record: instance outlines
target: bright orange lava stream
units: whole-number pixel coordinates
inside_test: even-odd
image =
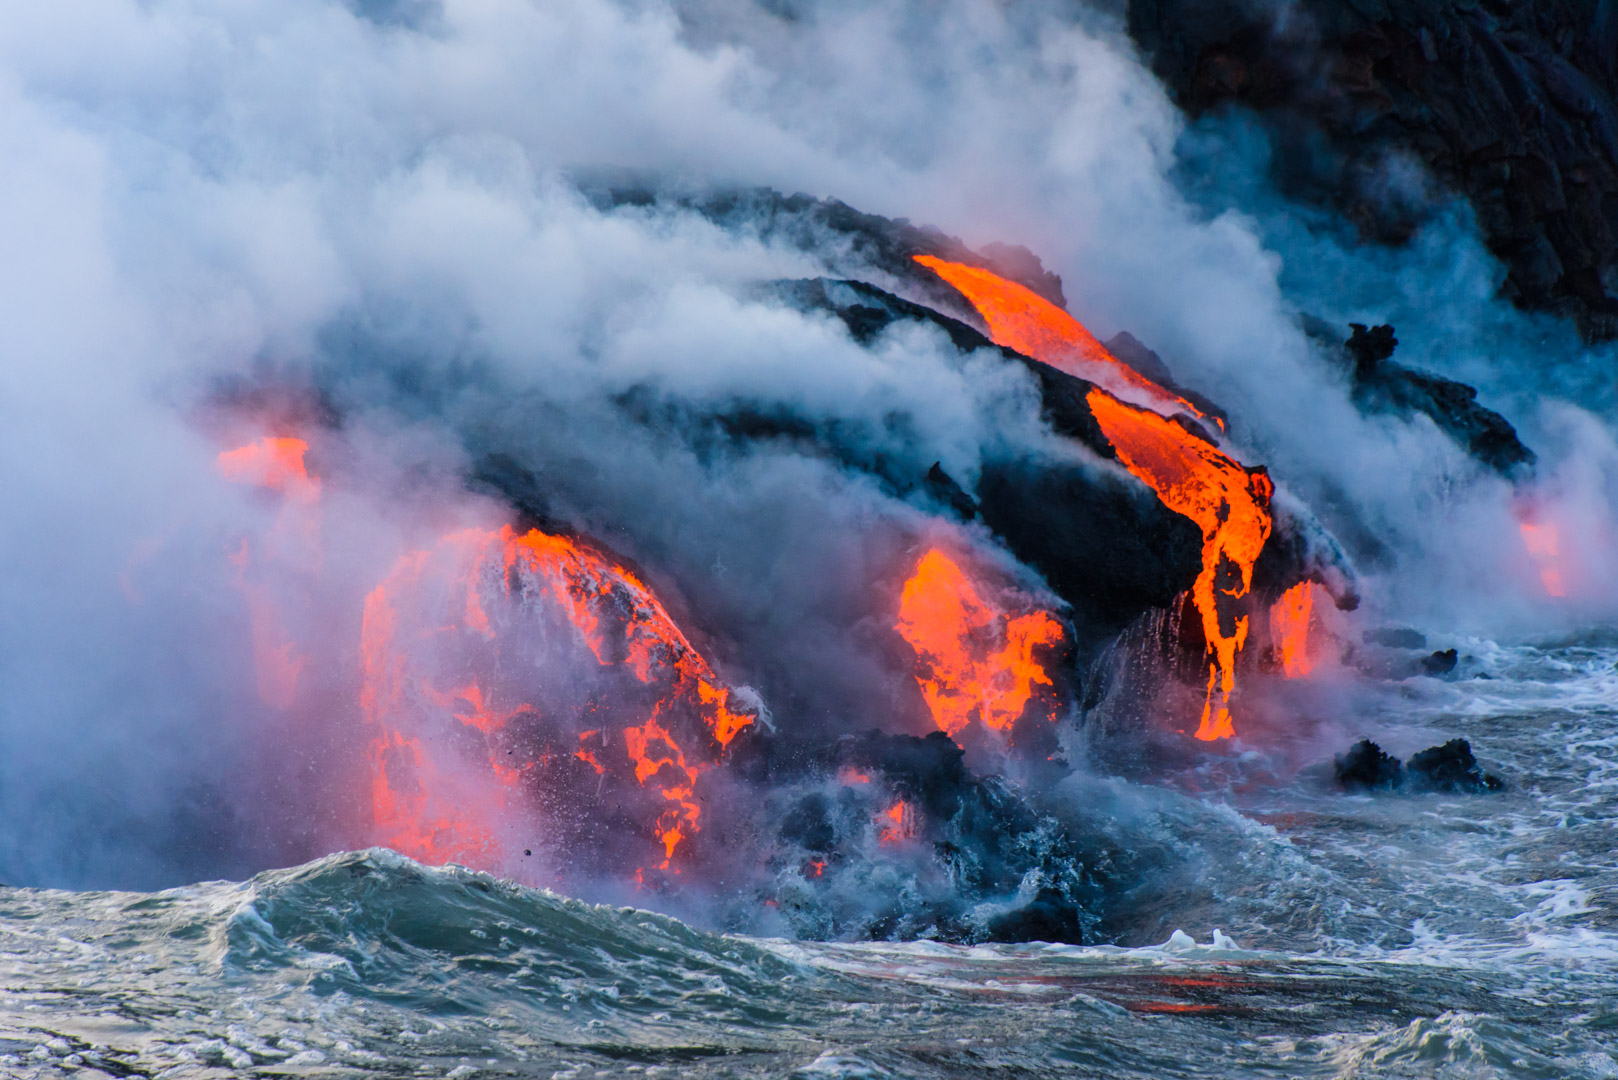
[[[1131,389],[1145,396],[1155,406],[1172,412],[1183,411],[1207,420],[1206,415],[1189,402],[1172,393],[1118,359],[1080,323],[1068,313],[1027,288],[984,269],[923,255],[913,259],[932,270],[967,297],[988,325],[992,340],[1075,376],[1125,392]]]
[[[366,599],[361,644],[364,675],[360,701],[365,720],[379,730],[371,745],[373,818],[383,843],[423,861],[483,864],[495,854],[494,829],[510,798],[478,778],[477,762],[452,759],[441,729],[423,717],[423,702],[490,737],[531,704],[496,710],[477,681],[445,695],[415,669],[414,650],[467,636],[494,643],[499,635],[489,605],[502,602],[518,616],[542,597],[561,611],[601,666],[620,668],[658,693],[643,723],[622,728],[622,757],[615,756],[616,743],[599,728],[578,732],[579,749],[567,754],[591,766],[605,781],[621,777],[655,790],[667,805],[654,826],[666,870],[681,843],[699,831],[700,806],[693,796],[695,782],[736,734],[756,717],[737,706],[703,657],[692,647],[656,598],[631,570],[570,539],[533,530],[520,535],[508,526],[498,531],[470,529],[448,535],[434,551],[415,551],[403,557]],[[491,740],[482,769],[513,790],[528,763],[512,768]],[[676,733],[690,729],[667,718],[678,708],[682,715],[696,715],[711,743]],[[434,586],[449,588],[452,623],[444,626],[431,601]]]
[[[1050,677],[1033,655],[1034,648],[1060,643],[1064,634],[1059,623],[1042,610],[1013,617],[981,597],[960,567],[936,548],[926,553],[903,588],[896,629],[916,652],[927,673],[916,677],[936,724],[953,738],[975,718],[993,730],[1006,730],[1021,717],[1037,685],[1052,686]]]
[[[1208,741],[1235,735],[1228,702],[1234,687],[1235,658],[1247,639],[1247,616],[1231,616],[1228,631],[1220,611],[1220,597],[1239,599],[1249,592],[1253,567],[1270,533],[1272,484],[1262,469],[1250,471],[1212,445],[1157,412],[1131,406],[1097,386],[1087,400],[1102,431],[1128,470],[1153,488],[1165,505],[1195,522],[1203,534],[1203,568],[1192,588],[1192,600],[1200,615],[1210,658],[1207,699],[1196,737]],[[1097,366],[1111,363],[1131,387],[1146,390],[1165,410],[1197,412],[1190,405],[1114,359],[1094,337],[1069,314],[1025,288],[984,270],[918,255],[916,261],[936,271],[969,298],[989,326],[994,341],[1079,376],[1093,379]],[[1236,581],[1225,581],[1227,563],[1236,570]]]
[[[1172,420],[1123,403],[1097,387],[1087,395],[1091,410],[1125,467],[1153,488],[1165,505],[1195,522],[1203,534],[1203,567],[1192,587],[1192,599],[1201,617],[1210,656],[1207,700],[1196,737],[1206,741],[1235,735],[1228,705],[1234,686],[1235,660],[1247,637],[1248,616],[1233,616],[1229,632],[1220,613],[1219,596],[1237,599],[1248,594],[1254,565],[1272,529],[1268,503],[1274,488],[1263,470],[1250,471],[1208,443],[1190,434]],[[1221,585],[1227,563],[1235,567],[1238,580]]]
[[[1287,678],[1307,677],[1313,670],[1316,662],[1310,650],[1310,629],[1313,613],[1315,584],[1304,580],[1288,590],[1270,607],[1269,615],[1271,635],[1284,673]]]

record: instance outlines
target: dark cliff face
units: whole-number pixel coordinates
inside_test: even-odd
[[[1402,196],[1388,182],[1388,162],[1410,155],[1424,163],[1435,179],[1471,201],[1490,248],[1510,270],[1503,292],[1524,307],[1567,314],[1591,340],[1618,337],[1618,4],[1618,0],[1296,0],[1129,0],[1129,29],[1175,97],[1193,115],[1230,105],[1252,109],[1278,144],[1276,179],[1290,195],[1329,205],[1348,215],[1368,237],[1398,243],[1421,221],[1421,200]]]

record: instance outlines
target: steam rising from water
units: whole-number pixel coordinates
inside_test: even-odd
[[[493,506],[462,489],[480,454],[502,452],[535,473],[551,513],[639,561],[678,621],[701,630],[708,654],[802,725],[923,731],[912,686],[883,661],[867,583],[903,581],[916,539],[941,531],[1038,595],[1041,586],[971,530],[948,525],[835,462],[784,443],[737,455],[701,442],[687,418],[740,407],[799,416],[919,476],[933,460],[968,487],[990,450],[1054,451],[1029,378],[986,357],[960,357],[934,332],[905,329],[862,349],[837,324],[756,299],[751,282],[820,273],[820,261],[664,208],[600,211],[570,184],[575,170],[623,166],[690,183],[771,184],[937,225],[969,242],[1025,242],[1062,276],[1072,311],[1102,338],[1126,328],[1166,356],[1177,378],[1230,410],[1234,432],[1331,525],[1356,520],[1388,546],[1372,573],[1371,603],[1386,614],[1516,631],[1611,613],[1618,570],[1604,554],[1618,446],[1605,422],[1571,403],[1494,402],[1542,436],[1541,513],[1559,524],[1576,604],[1550,604],[1519,534],[1513,494],[1427,425],[1361,417],[1294,317],[1318,292],[1287,293],[1291,255],[1256,218],[1188,203],[1174,176],[1183,123],[1112,21],[1089,11],[969,2],[770,9],[737,3],[245,3],[79,0],[0,13],[0,317],[8,353],[0,377],[0,574],[8,585],[0,625],[0,878],[50,884],[152,886],[300,860],[354,840],[348,814],[364,797],[326,763],[349,753],[356,686],[317,686],[324,711],[290,716],[255,693],[251,617],[229,551],[274,536],[281,505],[219,474],[217,453],[273,433],[220,387],[279,386],[310,429],[310,464],[325,483],[320,550],[252,564],[288,606],[281,616],[325,654],[357,647],[362,597],[405,552],[457,524],[492,525]],[[1494,388],[1526,379],[1520,355],[1467,361]],[[1378,266],[1369,255],[1335,252],[1350,267]],[[314,564],[336,593],[306,589]],[[1282,237],[1313,259],[1312,237]],[[630,423],[626,398],[655,421]]]

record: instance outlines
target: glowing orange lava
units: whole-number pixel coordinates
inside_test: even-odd
[[[1311,632],[1316,587],[1313,582],[1303,581],[1288,590],[1270,607],[1269,618],[1271,635],[1282,670],[1287,678],[1306,677],[1313,671],[1316,661],[1310,650]]]
[[[906,801],[900,800],[877,818],[881,830],[879,841],[884,846],[895,844],[914,838],[917,832],[914,812]]]
[[[1562,577],[1559,529],[1554,522],[1535,523],[1525,520],[1518,523],[1525,546],[1538,567],[1542,585],[1547,595],[1560,598],[1568,594]]]
[[[681,846],[700,829],[699,778],[755,715],[738,704],[637,575],[584,543],[534,530],[521,535],[509,527],[496,530],[469,529],[449,534],[434,549],[408,553],[366,599],[362,633],[362,713],[376,731],[371,748],[374,825],[383,843],[426,862],[457,861],[488,868],[497,861],[500,824],[521,808],[520,782],[526,772],[570,757],[590,766],[604,785],[628,783],[653,793],[664,806],[650,827],[666,870]],[[538,723],[572,725],[599,706],[575,700],[560,717],[528,703],[505,655],[506,637],[527,631],[545,648],[558,647],[545,628],[545,611],[558,612],[594,666],[624,672],[645,702],[640,723],[623,724],[621,742],[599,726],[565,735],[570,745],[516,759],[500,734],[520,712]],[[464,686],[442,693],[432,685],[435,664],[487,665]],[[482,743],[440,737],[445,716],[484,736]],[[543,684],[549,671],[530,676]]]
[[[1195,522],[1203,534],[1203,568],[1193,586],[1192,598],[1201,618],[1210,656],[1207,700],[1196,737],[1206,741],[1235,735],[1228,705],[1234,682],[1236,656],[1245,643],[1249,623],[1246,614],[1224,617],[1219,598],[1240,599],[1248,594],[1254,565],[1272,529],[1269,502],[1274,488],[1264,470],[1249,470],[1171,420],[1124,403],[1096,387],[1086,399],[1103,432],[1128,470],[1153,488],[1165,505]]]
[[[1153,489],[1165,505],[1195,522],[1203,534],[1203,568],[1192,588],[1192,600],[1200,616],[1210,660],[1206,702],[1196,737],[1207,741],[1235,735],[1228,704],[1234,687],[1235,661],[1247,638],[1248,616],[1221,609],[1250,592],[1252,569],[1272,529],[1269,502],[1274,487],[1262,469],[1250,470],[1162,414],[1181,411],[1202,415],[1182,399],[1116,361],[1076,319],[1029,290],[985,270],[918,255],[915,260],[939,273],[970,300],[990,328],[992,340],[1080,377],[1117,386],[1120,378],[1136,396],[1144,394],[1161,412],[1135,407],[1097,386],[1086,399],[1103,433],[1129,471]]]
[[[319,479],[309,474],[304,460],[309,445],[304,439],[292,437],[263,437],[255,443],[220,453],[216,462],[221,473],[230,482],[260,486],[283,492],[290,498],[302,502],[312,502],[319,497],[321,487]]]
[[[993,730],[1006,730],[1022,716],[1036,685],[1051,686],[1053,682],[1033,653],[1035,648],[1059,644],[1064,636],[1060,623],[1043,611],[1013,616],[981,597],[960,567],[936,548],[924,555],[903,588],[896,629],[916,652],[924,670],[916,677],[936,725],[953,738],[975,718]]]
[[[229,482],[262,487],[279,493],[287,499],[270,537],[269,552],[272,562],[288,553],[287,537],[301,534],[301,555],[318,557],[317,522],[311,511],[321,492],[320,480],[308,473],[304,460],[308,447],[306,440],[290,437],[264,437],[254,443],[219,453],[216,466]],[[258,694],[263,702],[277,709],[290,709],[296,698],[299,682],[307,663],[287,627],[282,603],[270,586],[255,578],[251,548],[245,536],[227,558],[235,568],[237,583],[247,601]]]
[[[1169,391],[1121,361],[1069,313],[1025,287],[983,269],[923,255],[914,257],[916,262],[932,270],[967,297],[988,325],[991,339],[1075,376],[1106,386],[1127,396],[1142,396],[1156,408],[1173,412],[1183,411],[1206,420],[1205,414],[1185,399]]]

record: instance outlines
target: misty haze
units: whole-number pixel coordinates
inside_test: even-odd
[[[1618,1077],[1618,5],[1557,0],[1033,0],[244,0],[66,0],[0,11],[0,1077],[1106,1077]]]

